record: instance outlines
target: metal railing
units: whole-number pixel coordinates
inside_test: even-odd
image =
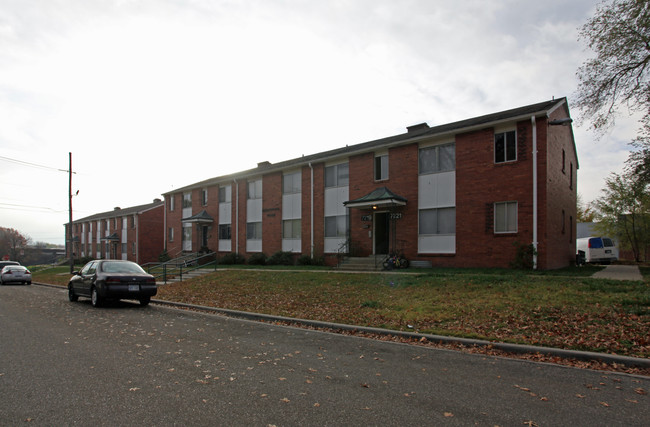
[[[186,276],[192,272],[201,269],[212,268],[216,271],[218,263],[215,251],[205,254],[195,253],[184,255],[162,263],[149,263],[141,265],[147,272],[166,284],[168,280],[174,279],[178,278],[182,282],[184,274]]]

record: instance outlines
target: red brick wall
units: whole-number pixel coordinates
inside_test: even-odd
[[[160,205],[142,213],[138,217],[138,241],[139,245],[138,252],[138,259],[135,261],[142,265],[149,262],[157,262],[159,255],[164,251],[164,223],[163,219],[164,211],[164,205]]]
[[[325,166],[323,162],[316,164],[312,164],[314,177],[314,228],[314,257],[318,258],[324,255],[324,216]],[[305,211],[305,204],[307,204],[308,215],[311,215],[309,206],[310,202],[310,193],[305,191],[303,186],[303,214]],[[303,246],[303,253],[309,254],[309,251],[305,251]],[[309,235],[307,239],[312,239]]]
[[[262,186],[263,193],[262,210],[262,231],[263,237],[262,252],[269,256],[277,252],[282,250],[282,172],[275,172],[270,174],[264,175]]]
[[[373,191],[375,188],[387,185],[387,181],[374,182],[374,153],[365,153],[349,157],[349,200],[353,200],[361,197]],[[362,227],[369,223],[361,222],[361,215],[372,214],[372,212],[354,208],[350,210],[350,227],[351,251],[356,256],[366,256],[373,253],[373,241],[372,236],[367,232],[373,228],[367,229]],[[389,159],[389,177],[390,175],[390,157]]]
[[[165,233],[166,245],[167,251],[170,257],[176,257],[182,250],[182,195],[181,193],[166,195],[166,205],[167,225],[164,231]],[[169,227],[174,229],[173,241],[169,241]],[[171,205],[170,198],[174,198],[174,211],[170,210]]]
[[[247,180],[242,179],[238,181],[239,211],[239,219],[238,217],[239,226],[237,231],[239,248],[238,251],[241,255],[246,253],[246,229],[247,207]],[[235,245],[235,218],[234,205],[236,201],[235,192],[237,192],[236,185],[233,189],[233,195],[232,199],[233,205],[233,227],[232,231],[233,243],[233,252],[236,252]]]
[[[519,122],[517,126],[517,161],[498,164],[494,163],[494,128],[486,129],[456,136],[456,256],[433,261],[434,264],[461,266],[492,267],[508,267],[515,256],[515,242],[526,244],[532,243],[532,131],[528,122]],[[498,235],[494,233],[493,203],[507,201],[518,201],[518,233]]]
[[[545,241],[546,249],[543,268],[553,269],[563,267],[575,261],[576,218],[577,212],[576,204],[577,200],[577,160],[575,151],[572,141],[572,131],[570,126],[549,126],[546,120],[538,120],[538,137],[542,134],[547,134],[547,147],[543,147],[547,159],[544,174],[547,178],[545,182],[548,198],[544,200],[545,205],[540,202],[541,210],[546,219],[540,233],[540,241]],[[568,110],[560,108],[551,115],[550,120],[559,119],[569,117]],[[564,171],[562,167],[562,149],[565,154]],[[562,211],[564,211],[564,222],[563,220]]]

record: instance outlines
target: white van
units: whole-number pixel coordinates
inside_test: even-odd
[[[584,261],[588,263],[598,263],[607,264],[618,259],[618,250],[611,238],[603,237],[588,237],[584,238],[576,239],[576,252],[580,255],[580,251],[584,251]]]

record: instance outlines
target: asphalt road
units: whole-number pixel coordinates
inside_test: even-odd
[[[151,305],[143,308],[125,301],[95,310],[86,299],[70,304],[65,290],[35,286],[0,286],[0,426],[33,425],[237,425],[256,426],[359,425],[404,426],[487,425],[514,426],[531,425],[650,426],[650,378],[586,370],[392,343],[233,319]]]

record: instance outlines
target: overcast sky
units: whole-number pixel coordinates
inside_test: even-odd
[[[307,0],[0,0],[0,226],[15,228],[36,241],[64,243],[64,225],[68,220],[68,152],[73,156],[74,218],[78,218],[110,210],[148,203],[165,192],[208,178],[252,168],[262,161],[276,162],[405,132],[406,126],[426,122],[432,126],[566,96],[570,107],[577,85],[576,70],[591,53],[578,38],[578,28],[594,13],[597,1],[587,0]],[[637,127],[635,120],[620,117],[611,133],[597,140],[587,124],[573,123],[579,157],[578,190],[586,202],[597,198],[608,173],[621,171]]]

